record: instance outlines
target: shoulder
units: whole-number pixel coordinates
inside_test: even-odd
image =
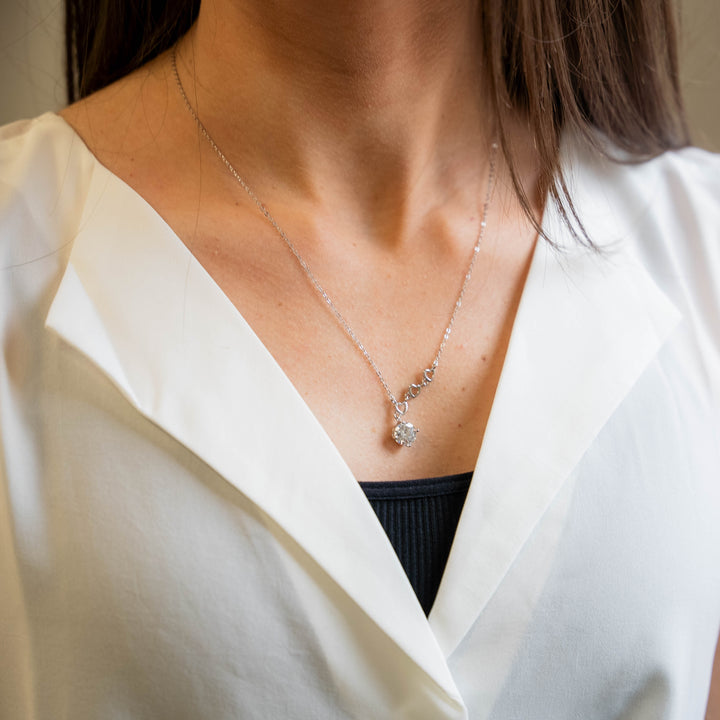
[[[627,257],[665,295],[682,315],[686,336],[698,351],[720,397],[720,156],[694,147],[667,152],[644,162],[631,162],[610,148],[608,154],[619,159],[613,160],[585,147],[571,145],[565,152],[564,162],[570,191],[576,210],[590,237],[601,249],[601,256],[612,263]]]
[[[20,266],[57,251],[73,237],[79,224],[86,201],[89,183],[96,168],[96,162],[71,127],[61,118],[51,112],[34,119],[19,121],[0,128],[0,267],[5,268]]]
[[[687,300],[700,301],[698,291],[705,287],[705,309],[720,313],[720,295],[710,287],[720,285],[720,156],[695,148],[667,152],[656,158],[642,163],[613,163],[609,168],[607,160],[595,183],[595,194],[607,199],[610,209],[607,219],[616,230],[618,240],[622,242],[668,291],[675,294],[683,290]]]
[[[583,222],[588,222],[601,243],[624,238],[658,248],[662,244],[684,245],[720,239],[720,226],[716,221],[720,215],[720,156],[694,147],[666,152],[652,159],[638,162],[624,156],[613,148],[607,148],[607,156],[571,140],[564,150],[563,165],[569,180],[571,195],[576,198]]]
[[[65,166],[76,138],[71,128],[58,116],[52,113],[47,113],[31,120],[22,120],[0,127],[0,212],[6,212],[11,209],[18,196],[26,196],[28,202],[32,202],[33,198],[42,197],[51,184],[51,177],[57,174],[58,168]]]
[[[615,173],[619,181],[615,193],[628,193],[626,204],[634,200],[638,211],[647,214],[646,225],[654,229],[652,235],[658,243],[672,245],[677,250],[684,248],[717,254],[720,248],[720,156],[697,148],[690,147],[680,150],[667,152],[652,160],[634,164],[620,164]]]
[[[58,115],[48,114],[29,121],[23,121],[0,128],[0,342],[17,354],[22,348],[29,353],[41,354],[45,336],[44,325],[50,304],[66,271],[71,252],[82,226],[92,214],[98,197],[107,181],[106,173],[70,126]]]
[[[0,128],[0,180],[2,191],[0,198],[0,208],[6,209],[15,193],[33,190],[27,194],[34,195],[50,186],[48,175],[50,171],[66,167],[69,159],[74,160],[73,154],[77,155],[82,143],[71,127],[59,116],[53,113],[46,113],[33,119],[16,121]],[[47,178],[47,182],[40,182],[43,177]]]
[[[667,152],[644,162],[632,162],[610,149],[611,159],[587,148],[573,146],[565,151],[564,163],[570,191],[578,214],[592,240],[610,254],[619,246],[631,253],[660,280],[671,275],[682,276],[689,281],[705,275],[720,280],[720,156],[694,147]]]

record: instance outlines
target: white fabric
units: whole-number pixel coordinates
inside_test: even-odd
[[[607,252],[599,257],[576,246],[551,208],[544,226],[567,250],[562,254],[538,243],[474,477],[435,605],[427,620],[378,521],[346,464],[299,394],[235,308],[159,216],[136,193],[97,162],[63,119],[49,115],[0,130],[0,635],[0,717],[4,720],[297,719],[702,720],[720,611],[720,159],[698,150],[675,152],[641,165],[613,165],[568,146],[563,153],[578,208],[590,234]]]

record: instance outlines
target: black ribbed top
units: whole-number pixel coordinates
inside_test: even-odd
[[[433,478],[404,481],[372,482],[360,483],[388,536],[401,562],[424,611],[428,615],[436,596],[445,567],[472,476],[472,472],[462,474]]]

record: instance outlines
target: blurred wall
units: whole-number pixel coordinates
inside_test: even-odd
[[[62,37],[63,7],[61,0],[0,0],[0,125],[18,118],[33,116],[45,111],[58,109],[64,104],[63,57]],[[720,153],[720,0],[681,0],[683,30],[682,36],[683,84],[695,143]]]
[[[56,110],[65,104],[63,32],[64,10],[62,0],[0,0],[0,124],[24,117],[32,117],[48,110]]]
[[[684,92],[694,143],[720,153],[720,0],[682,0],[682,74]]]

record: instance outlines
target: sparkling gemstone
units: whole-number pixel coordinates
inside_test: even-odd
[[[410,447],[414,442],[419,431],[420,430],[409,423],[399,420],[392,430],[392,436],[396,443],[402,446]]]

